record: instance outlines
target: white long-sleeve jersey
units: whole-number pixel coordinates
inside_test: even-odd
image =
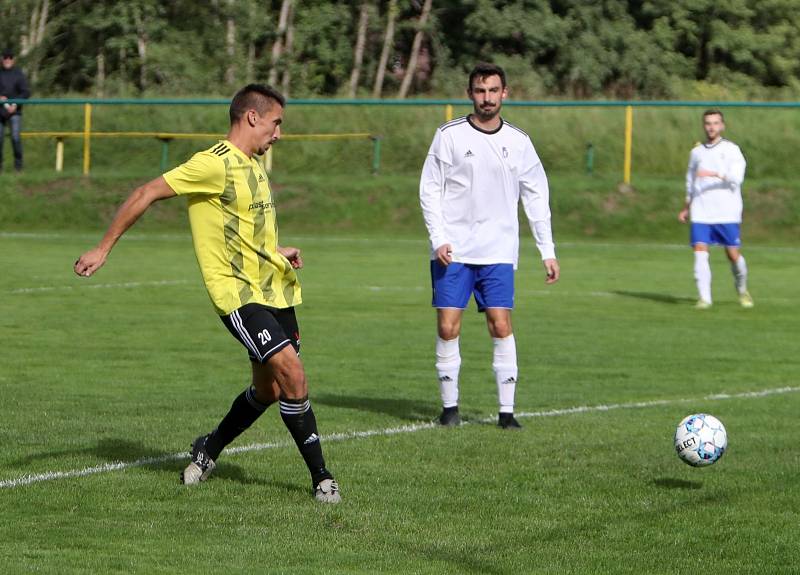
[[[542,259],[555,259],[555,249],[552,237],[548,182],[541,162],[528,135],[518,128],[502,120],[499,128],[491,132],[483,131],[471,123],[466,116],[441,125],[436,131],[422,170],[420,185],[420,202],[431,245],[431,258],[435,259],[435,250],[445,244],[452,244],[452,261],[480,265],[510,263],[517,267],[519,246],[519,227],[518,206],[520,197]]]
[[[694,147],[691,152],[686,175],[686,200],[690,207],[690,218],[692,222],[713,224],[722,223],[740,223],[743,205],[741,189],[745,174],[746,162],[739,147],[729,140],[721,139],[714,145],[701,144]],[[696,177],[697,170],[708,170],[717,172],[722,177]]]

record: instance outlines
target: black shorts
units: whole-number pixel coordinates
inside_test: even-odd
[[[289,345],[293,346],[296,353],[300,353],[300,339],[298,325],[293,307],[281,309],[254,303],[244,305],[226,316],[221,316],[222,321],[234,337],[247,348],[251,360],[260,363],[266,363],[268,359]]]

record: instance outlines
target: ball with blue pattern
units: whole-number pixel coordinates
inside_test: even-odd
[[[696,467],[708,466],[719,460],[725,452],[727,445],[727,435],[725,427],[720,420],[709,414],[700,413],[690,415],[683,419],[677,427],[674,438],[674,443],[676,451],[681,460],[690,465]]]

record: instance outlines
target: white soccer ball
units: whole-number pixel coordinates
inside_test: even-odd
[[[675,449],[679,457],[687,464],[697,467],[711,465],[721,458],[727,447],[727,435],[725,427],[720,420],[711,415],[701,413],[686,416],[677,427],[674,438]]]

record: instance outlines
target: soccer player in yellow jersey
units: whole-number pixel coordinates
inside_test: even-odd
[[[195,252],[210,299],[228,330],[247,349],[252,368],[252,384],[235,399],[229,411],[212,432],[197,438],[191,448],[191,461],[181,475],[183,484],[194,484],[205,480],[216,466],[216,461],[223,448],[254,423],[267,407],[277,401],[282,419],[292,436],[311,474],[314,497],[321,502],[337,503],[341,500],[338,485],[325,465],[314,413],[310,406],[304,369],[299,357],[300,341],[294,306],[301,303],[300,287],[295,270],[303,266],[300,249],[279,245],[274,204],[266,175],[253,155],[262,155],[280,137],[285,98],[269,86],[250,84],[235,94],[230,107],[230,130],[226,139],[207,150],[195,154],[189,161],[136,189],[121,206],[97,247],[86,252],[75,262],[74,269],[79,276],[90,277],[104,264],[112,248],[125,231],[156,201],[182,195],[186,195]]]

